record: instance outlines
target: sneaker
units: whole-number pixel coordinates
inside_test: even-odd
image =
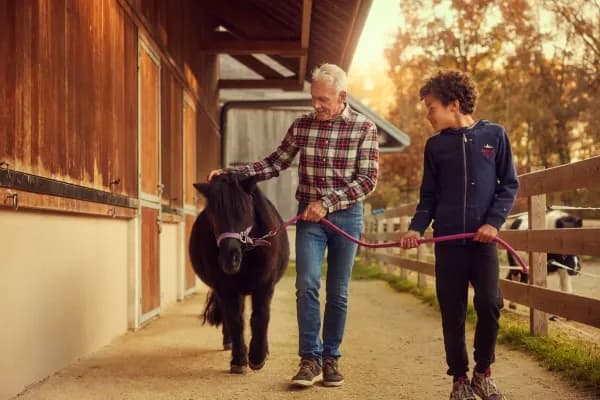
[[[321,368],[317,362],[317,361],[313,359],[303,358],[299,364],[300,368],[297,374],[292,378],[292,382],[294,385],[306,387],[311,386],[318,380],[321,374]]]
[[[466,377],[461,377],[453,383],[453,387],[450,396],[450,400],[476,400],[474,392]]]
[[[476,394],[483,400],[501,400],[505,399],[501,393],[497,388],[491,376],[491,372],[489,368],[483,373],[479,373],[475,371],[471,383],[472,388],[475,394]]]
[[[323,361],[323,385],[333,387],[341,386],[344,382],[344,377],[340,372],[338,368],[338,364],[337,359],[333,358],[325,358]]]

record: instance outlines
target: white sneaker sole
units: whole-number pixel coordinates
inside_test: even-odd
[[[324,386],[331,387],[338,387],[343,385],[344,381],[345,380],[337,381],[325,381],[324,379],[323,384]]]
[[[292,380],[291,383],[296,386],[303,387],[309,387],[314,385],[314,383],[315,383],[321,379],[321,374],[320,374],[316,376],[310,381],[308,380]]]

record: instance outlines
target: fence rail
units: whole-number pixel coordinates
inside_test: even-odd
[[[600,228],[559,229],[545,229],[546,194],[584,188],[600,188],[600,156],[581,161],[543,170],[538,170],[519,176],[520,182],[519,197],[513,212],[528,211],[529,230],[519,231],[513,230],[500,232],[500,237],[510,243],[515,249],[529,252],[530,282],[526,284],[500,279],[500,284],[505,298],[521,304],[530,307],[531,332],[540,335],[547,334],[547,313],[553,314],[592,326],[600,328],[600,299],[591,298],[562,292],[546,288],[546,253],[569,254],[600,256]],[[408,218],[414,214],[417,204],[406,204],[374,216],[368,214],[365,218],[365,239],[373,242],[398,241],[408,227]],[[406,276],[408,271],[418,272],[418,280],[420,287],[425,284],[424,276],[435,276],[434,264],[427,262],[424,247],[420,245],[417,260],[407,257],[407,251],[393,249],[394,254],[377,250],[370,250],[363,252],[367,257],[382,264],[399,268],[400,276]],[[397,231],[393,231],[396,225],[400,226]]]

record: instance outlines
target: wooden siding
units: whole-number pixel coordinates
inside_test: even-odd
[[[204,109],[201,109],[198,116],[198,121],[199,125],[198,132],[198,142],[196,146],[196,152],[198,156],[198,169],[197,176],[200,181],[205,181],[208,174],[212,169],[219,168],[221,164],[221,138],[220,131],[217,125],[216,126]]]
[[[183,91],[177,80],[174,79],[168,69],[162,69],[161,73],[162,77],[161,104],[162,125],[161,134],[161,167],[162,181],[164,188],[162,199],[163,203],[173,207],[177,207],[181,208],[183,205],[183,127],[182,123],[183,111]]]
[[[146,314],[160,306],[160,282],[159,263],[158,220],[158,210],[146,207],[142,207],[142,255],[141,259],[142,263],[141,273],[142,291],[142,314]]]
[[[196,199],[195,190],[193,187],[193,183],[197,182],[197,156],[196,152],[197,134],[197,114],[194,105],[189,103],[191,100],[187,99],[184,102],[183,114],[184,132],[185,170],[184,178],[185,192],[185,204],[196,206]]]
[[[0,1],[0,43],[3,57],[10,62],[0,62],[0,76],[4,82],[0,91],[4,104],[0,113],[0,161],[8,161],[10,168],[42,176],[50,177],[131,196],[137,195],[137,157],[129,151],[136,148],[136,100],[137,96],[136,69],[136,29],[127,19],[115,1],[62,0],[44,1]],[[120,183],[116,186],[109,183],[118,179]]]
[[[160,70],[159,66],[153,58],[146,46],[140,43],[140,113],[141,145],[141,189],[143,193],[154,195],[158,195],[159,175],[159,139],[160,107],[159,103],[160,79]]]
[[[196,218],[194,215],[187,214],[185,217],[185,227],[186,249],[185,277],[185,290],[193,288],[196,284],[196,276],[194,271],[192,267],[191,261],[189,255],[189,243],[191,231]]]

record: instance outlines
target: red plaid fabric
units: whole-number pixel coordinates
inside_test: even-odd
[[[249,176],[256,176],[262,181],[279,175],[280,171],[289,167],[298,152],[300,153],[299,172],[299,183],[296,193],[297,201],[308,203],[312,201],[321,200],[329,213],[347,208],[364,198],[375,189],[378,173],[378,161],[379,155],[377,130],[375,124],[362,115],[346,105],[341,115],[331,121],[318,121],[312,113],[302,116],[293,122],[279,147],[271,154],[264,159],[239,168],[239,171]]]

